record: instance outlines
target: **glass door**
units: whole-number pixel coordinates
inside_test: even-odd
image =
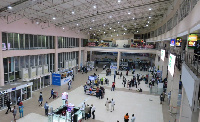
[[[33,86],[28,86],[27,89],[27,98],[28,100],[31,96],[31,87]]]
[[[4,97],[2,93],[0,96],[0,110],[4,108],[4,102],[3,97]]]
[[[11,98],[12,105],[15,105],[17,103],[16,98],[16,91],[13,91],[9,94],[11,94],[10,98]]]

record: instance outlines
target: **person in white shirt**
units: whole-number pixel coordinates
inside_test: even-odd
[[[109,111],[109,105],[110,101],[108,99],[108,97],[105,104],[107,111]]]
[[[115,102],[112,98],[111,103],[111,112],[115,110],[114,109]]]
[[[94,107],[92,103],[91,105],[92,109],[91,107],[92,117],[93,115],[92,119],[95,119],[95,113],[94,115],[96,107],[95,106]]]
[[[133,113],[132,115],[131,122],[135,122],[135,117]]]

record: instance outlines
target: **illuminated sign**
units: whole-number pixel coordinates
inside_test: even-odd
[[[189,47],[193,48],[197,46],[197,42],[198,38],[197,35],[189,35],[188,38],[188,47]]]
[[[176,56],[172,55],[171,53],[169,59],[168,69],[171,75],[173,76],[174,72],[174,68]]]
[[[175,46],[175,42],[176,40],[175,39],[171,39],[170,47],[171,46]]]
[[[176,40],[176,47],[180,47],[182,42],[182,38],[181,37],[177,37]]]
[[[165,55],[165,50],[161,49],[161,60],[164,61]]]
[[[189,41],[197,41],[197,35],[189,35],[188,40]]]

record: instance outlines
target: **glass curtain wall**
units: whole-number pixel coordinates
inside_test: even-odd
[[[55,40],[54,36],[37,35],[27,34],[11,33],[2,32],[2,43],[5,43],[6,45],[6,50],[24,50],[41,49],[53,49],[55,48],[54,43],[54,38]]]

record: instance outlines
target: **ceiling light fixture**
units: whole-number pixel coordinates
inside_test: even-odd
[[[149,24],[145,25],[148,26],[148,25]]]
[[[38,25],[39,23],[37,20],[36,24]]]
[[[119,21],[118,24],[120,23]]]
[[[150,15],[149,18],[151,18]]]
[[[99,31],[100,31],[100,30],[99,29]]]
[[[12,9],[12,7],[10,6],[6,7],[9,9]]]
[[[110,29],[112,29],[111,27]]]
[[[54,20],[57,18],[53,17],[53,21]]]
[[[132,13],[128,12],[129,15]]]
[[[106,24],[102,25],[105,26],[105,25]]]
[[[136,18],[133,17],[132,19],[134,20]]]
[[[150,11],[153,9],[149,8],[149,12]]]
[[[62,29],[64,30],[66,28],[63,27]]]
[[[90,29],[92,29],[91,27]]]
[[[117,35],[118,37],[118,34]]]
[[[125,36],[125,33],[124,34]]]
[[[74,10],[73,12],[72,10],[72,14],[75,14]]]
[[[149,20],[148,23],[150,23]]]
[[[137,33],[139,32],[138,30]]]
[[[118,3],[122,2],[120,1],[122,0],[118,0]]]
[[[112,38],[112,35],[111,36]]]
[[[78,26],[80,24],[75,24]]]
[[[94,22],[94,20],[91,21]]]
[[[94,33],[94,35],[95,35],[95,34]]]
[[[105,35],[105,32],[104,33]]]
[[[115,30],[114,29],[114,31],[115,31]]]
[[[112,18],[112,16],[109,16],[109,18]]]
[[[96,5],[94,5],[93,8],[96,9]]]

